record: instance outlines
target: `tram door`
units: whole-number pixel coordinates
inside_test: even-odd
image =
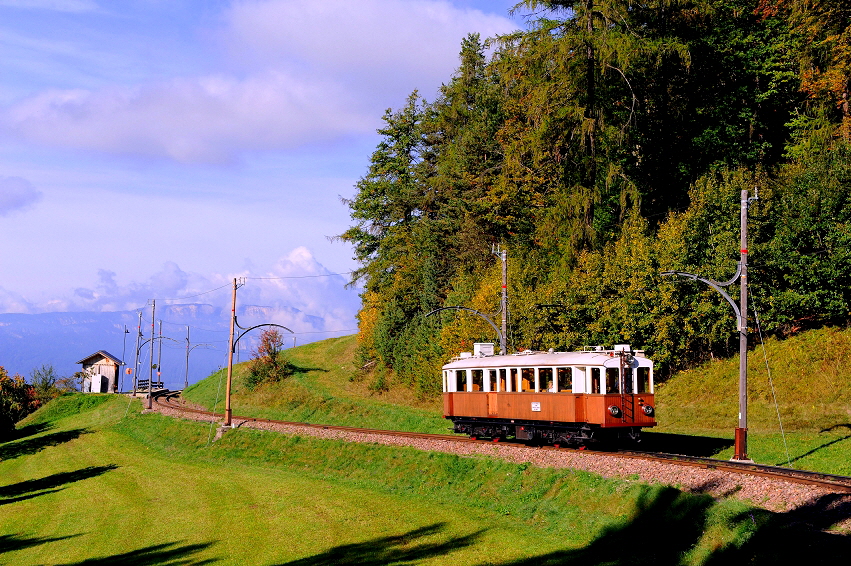
[[[498,416],[498,397],[497,393],[489,392],[487,395],[487,404],[488,416]]]
[[[484,370],[488,372],[488,379],[492,385],[490,388],[490,392],[487,393],[487,406],[488,416],[498,416],[498,396],[496,392],[497,388],[497,383],[500,377],[500,370]],[[504,390],[501,385],[499,391]]]

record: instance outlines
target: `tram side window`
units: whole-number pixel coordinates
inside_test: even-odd
[[[484,371],[480,369],[472,369],[472,389],[474,392],[483,391],[484,389]]]
[[[455,392],[466,392],[467,388],[466,387],[466,370],[455,370],[456,382],[456,387]]]
[[[505,369],[497,369],[498,379],[498,391],[502,392],[506,392],[506,373]]]
[[[521,373],[522,391],[534,391],[534,368],[521,368]]]
[[[590,371],[591,375],[591,394],[599,394],[600,392],[601,372],[599,367],[592,367]]]
[[[540,388],[541,392],[553,392],[553,385],[552,368],[539,368],[539,374]]]
[[[637,393],[650,393],[650,368],[644,367],[639,367],[637,370]]]
[[[606,393],[608,394],[619,393],[618,389],[619,371],[617,368],[606,368]]]
[[[572,391],[572,373],[571,368],[565,367],[556,368],[558,385],[558,392],[568,392]]]

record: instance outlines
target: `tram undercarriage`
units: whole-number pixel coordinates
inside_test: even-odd
[[[523,421],[511,419],[459,417],[450,417],[454,425],[453,432],[465,434],[473,438],[490,438],[496,441],[509,438],[543,444],[550,444],[560,446],[584,446],[592,444],[605,444],[625,441],[635,443],[640,441],[641,427],[621,427],[603,428],[598,425],[586,423],[546,422],[536,421]]]

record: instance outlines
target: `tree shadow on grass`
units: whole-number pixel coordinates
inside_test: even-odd
[[[18,535],[0,535],[0,555],[10,552],[21,550],[39,545],[71,538],[80,535],[73,535],[61,537],[29,537]],[[0,563],[5,563],[1,559]]]
[[[479,531],[465,536],[453,538],[445,542],[425,542],[417,543],[418,539],[439,533],[447,528],[445,523],[437,523],[402,534],[377,538],[358,543],[337,546],[316,555],[284,563],[278,566],[327,566],[342,565],[346,566],[378,564],[409,564],[446,555],[455,550],[470,546],[480,537],[483,531]]]
[[[714,552],[706,564],[712,566],[747,563],[760,566],[845,563],[851,555],[851,535],[826,532],[839,523],[851,519],[851,495],[826,494],[810,504],[785,513],[774,513],[762,510],[756,510],[743,513],[732,520],[740,525],[750,523],[752,534],[737,545],[730,545]]]
[[[697,546],[705,553],[691,559],[707,566],[725,566],[733,564],[776,566],[810,564],[831,564],[851,555],[851,535],[825,532],[839,523],[851,519],[851,496],[831,494],[822,497],[810,504],[785,513],[779,513],[755,508],[730,516],[709,512],[715,504],[710,496],[691,496],[673,488],[648,487],[638,499],[634,514],[620,523],[607,527],[589,544],[583,548],[563,550],[504,563],[503,566],[589,566],[601,564],[612,566],[671,566],[686,563],[686,555]],[[714,530],[722,521],[726,526],[726,534]]]
[[[69,472],[62,472],[36,479],[23,481],[18,483],[0,486],[0,506],[59,491],[62,486],[82,480],[99,476],[118,467],[113,465],[105,466],[92,466]]]
[[[330,371],[330,370],[324,368],[314,367],[304,367],[296,365],[291,362],[291,369],[293,374],[302,374],[314,371],[326,373]]]
[[[735,445],[732,439],[669,433],[652,432],[644,431],[642,435],[642,440],[638,447],[641,451],[657,452],[702,457],[710,457],[725,449]]]
[[[9,441],[16,440],[44,432],[54,427],[49,423],[36,423],[34,424],[29,424],[11,431],[8,436],[2,438],[0,441]]]
[[[124,553],[108,556],[89,559],[77,562],[63,564],[58,566],[110,566],[114,565],[131,566],[142,566],[165,565],[173,566],[182,565],[199,565],[210,564],[218,561],[218,559],[198,559],[193,556],[212,546],[213,542],[180,545],[177,541],[149,546]]]
[[[830,440],[812,449],[789,460],[789,463],[798,461],[830,446],[846,440],[851,439],[851,434],[847,435]],[[821,433],[831,432],[839,428],[846,428],[851,430],[851,424],[842,423],[820,430]],[[788,463],[784,461],[775,465],[781,466]]]
[[[73,429],[70,430],[51,433],[22,440],[3,442],[0,446],[0,461],[13,459],[23,455],[31,455],[47,448],[68,442],[90,432],[86,429]]]
[[[506,566],[550,566],[566,564],[577,566],[595,566],[599,564],[640,566],[645,565],[659,566],[681,564],[683,554],[690,549],[701,536],[705,528],[707,511],[714,505],[713,497],[688,495],[672,487],[647,487],[637,500],[634,515],[618,523],[604,528],[597,538],[584,548],[564,550],[505,563]]]

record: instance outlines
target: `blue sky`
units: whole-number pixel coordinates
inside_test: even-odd
[[[213,288],[235,276],[281,277],[350,271],[355,266],[348,246],[327,238],[345,231],[350,219],[338,197],[351,197],[378,140],[375,130],[386,107],[398,108],[415,88],[430,100],[456,67],[460,40],[471,31],[486,37],[520,28],[523,19],[507,16],[513,1],[433,0],[196,0],[0,0],[0,312],[104,311],[140,308],[146,299],[183,296]],[[271,285],[254,297],[257,304],[293,301],[296,308],[321,317],[334,310],[334,288],[288,288]]]

